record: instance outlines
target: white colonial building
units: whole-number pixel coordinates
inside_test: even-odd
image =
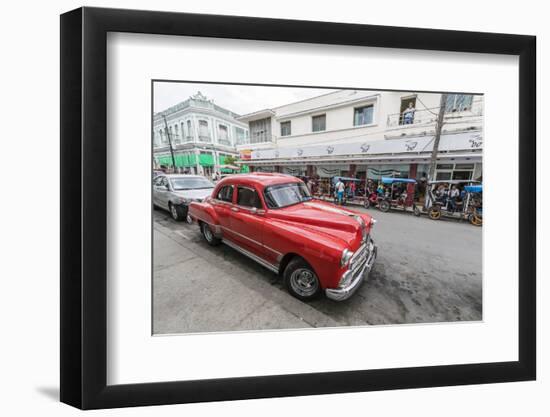
[[[154,165],[158,168],[163,167],[172,168],[173,164],[170,148],[170,138],[174,154],[176,172],[186,172],[210,176],[215,172],[224,172],[225,158],[229,155],[237,157],[236,146],[248,142],[248,125],[236,119],[240,117],[236,113],[219,106],[199,92],[188,99],[159,113],[154,114],[153,121]]]
[[[242,116],[238,120],[248,123],[250,133],[248,142],[237,145],[242,161],[255,171],[283,172],[295,175],[317,175],[321,177],[344,176],[378,179],[382,176],[395,176],[426,179],[433,147],[436,121],[441,95],[432,93],[389,92],[357,90],[341,90],[272,109],[266,109]],[[435,179],[479,179],[482,175],[483,110],[483,95],[449,94],[446,105],[446,111],[438,155]],[[416,111],[404,118],[404,111],[410,106]]]

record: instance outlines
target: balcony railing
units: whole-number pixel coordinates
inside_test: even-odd
[[[202,142],[212,142],[212,139],[210,135],[206,136],[208,135],[199,135],[199,141]]]
[[[273,136],[270,134],[265,133],[263,134],[251,134],[249,138],[249,143],[252,144],[270,142],[274,141],[273,140]]]
[[[439,107],[434,107],[434,108],[415,110],[413,117],[407,117],[402,113],[391,114],[387,116],[387,127],[405,127],[423,124],[435,123],[439,112]],[[465,107],[457,110],[446,111],[444,118],[446,120],[459,120],[463,118],[483,116],[483,107],[482,100],[474,100],[469,107]]]
[[[182,141],[180,134],[177,134],[173,133],[169,136],[171,137],[172,144],[174,147],[180,144],[192,142],[194,142],[194,137],[192,136],[184,136]],[[157,148],[165,147],[169,147],[169,143],[168,138],[165,134],[161,140],[156,140],[154,146]]]

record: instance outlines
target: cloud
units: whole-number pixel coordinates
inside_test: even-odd
[[[272,108],[328,93],[335,90],[328,89],[285,87],[252,86],[225,84],[213,84],[182,82],[154,82],[153,104],[155,113],[162,111],[187,99],[199,91],[218,105],[241,115],[268,108]]]

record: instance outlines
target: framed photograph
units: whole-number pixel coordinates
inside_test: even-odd
[[[61,401],[82,409],[182,403],[533,380],[536,376],[535,38],[528,36],[228,16],[91,8],[81,8],[61,15]]]

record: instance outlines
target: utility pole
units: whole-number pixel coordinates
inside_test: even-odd
[[[430,166],[427,181],[433,181],[437,163],[437,156],[438,154],[442,128],[444,120],[445,111],[447,99],[447,94],[443,93],[441,96],[438,117],[437,115],[435,130],[435,134],[432,153],[431,155]]]
[[[172,165],[173,163],[173,168],[174,174],[176,170],[176,166],[174,152],[172,144],[171,135],[167,122],[166,117],[164,114],[163,117],[165,125],[165,130],[168,138],[170,151],[171,153]]]

